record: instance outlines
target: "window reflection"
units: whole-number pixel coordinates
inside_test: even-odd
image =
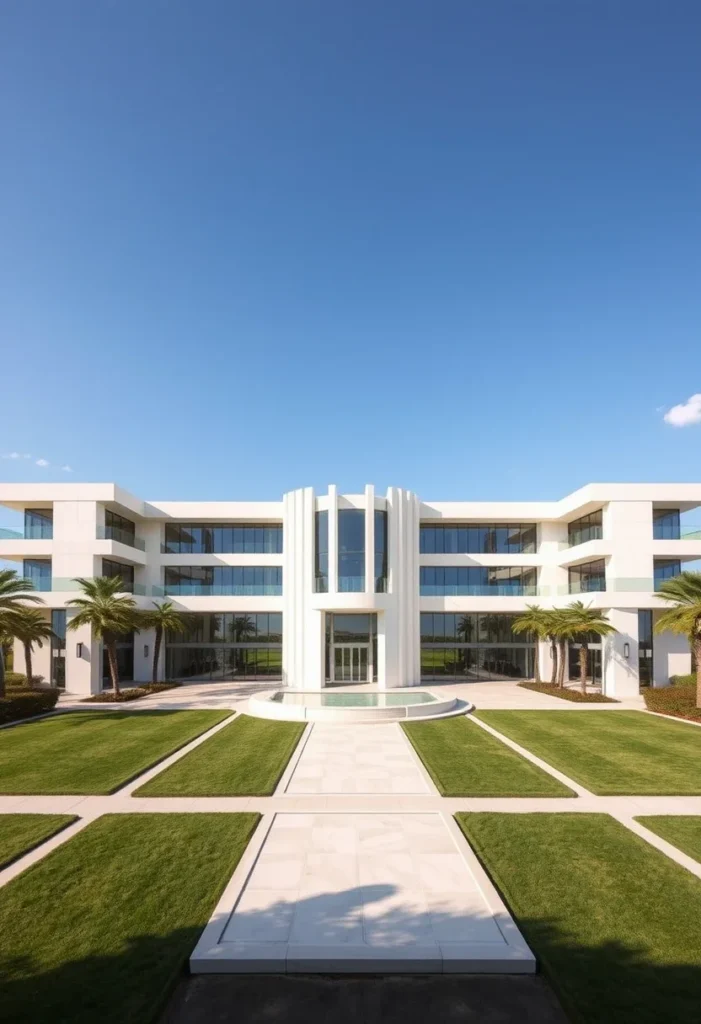
[[[420,571],[420,592],[422,596],[488,596],[531,595],[536,593],[537,585],[537,568],[520,566],[494,567],[473,566],[467,567],[421,566]]]
[[[239,553],[259,554],[264,553],[283,553],[283,529],[281,524],[230,524],[224,525],[188,523],[166,523],[163,549],[164,553],[182,554]]]
[[[536,523],[526,524],[511,523],[499,524],[439,524],[435,525],[426,523],[420,525],[420,553],[425,554],[481,553],[532,553],[536,552],[537,534],[537,527]]]

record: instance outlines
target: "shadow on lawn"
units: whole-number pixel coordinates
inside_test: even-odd
[[[542,979],[524,976],[315,977],[247,976],[199,976],[184,983],[164,1014],[167,1024],[215,1024],[229,1020],[247,1024],[416,1024],[451,1022],[473,1024],[563,1024],[567,1019]],[[158,1018],[201,933],[201,924],[158,935],[142,934],[120,940],[117,912],[114,936],[109,936],[111,908],[103,907],[105,926],[102,942],[116,950],[78,957],[46,970],[28,954],[0,955],[0,1002],[3,1018],[16,1024],[96,1024],[150,1024]],[[701,965],[656,964],[644,949],[613,941],[590,947],[579,946],[554,920],[525,920],[518,922],[572,1021],[588,1024],[698,1024],[701,1019]],[[312,896],[300,902],[295,911],[324,929],[357,931],[362,903],[378,903],[371,917],[386,936],[406,935],[409,945],[425,926],[424,915],[400,905],[381,906],[382,900],[395,894],[394,887],[385,885]],[[240,915],[247,923],[264,931],[289,919],[289,905],[283,901],[265,910]],[[462,918],[445,914],[433,919],[439,929],[448,929]],[[47,949],[47,937],[36,922],[42,948]],[[66,937],[57,936],[57,945],[67,944]]]

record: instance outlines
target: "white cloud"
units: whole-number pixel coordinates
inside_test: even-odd
[[[63,472],[70,473],[72,472],[72,467],[69,465],[63,465],[61,468]]]
[[[41,458],[37,460],[36,460],[35,464],[40,467],[49,467],[49,462],[45,459]]]
[[[11,459],[15,460],[21,458],[20,453],[16,452],[9,452],[11,453],[4,454],[3,453],[2,458],[7,459]]]
[[[691,396],[686,402],[673,406],[664,416],[665,421],[675,427],[682,427],[695,424],[701,422],[701,392]]]

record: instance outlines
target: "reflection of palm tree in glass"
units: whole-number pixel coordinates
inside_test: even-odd
[[[459,641],[466,643],[472,642],[473,638],[473,615],[464,615],[459,618],[457,626],[457,637]]]
[[[482,631],[485,635],[480,638],[485,642],[499,642],[500,638],[500,630],[504,623],[504,616],[496,614],[485,614],[481,616],[482,622]]]
[[[256,625],[252,617],[248,615],[235,616],[232,625],[233,638],[235,642],[244,642],[256,636]]]

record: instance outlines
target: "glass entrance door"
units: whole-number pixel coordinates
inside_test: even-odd
[[[333,648],[332,671],[332,681],[336,683],[366,683],[369,679],[370,656],[370,644],[335,644]]]

